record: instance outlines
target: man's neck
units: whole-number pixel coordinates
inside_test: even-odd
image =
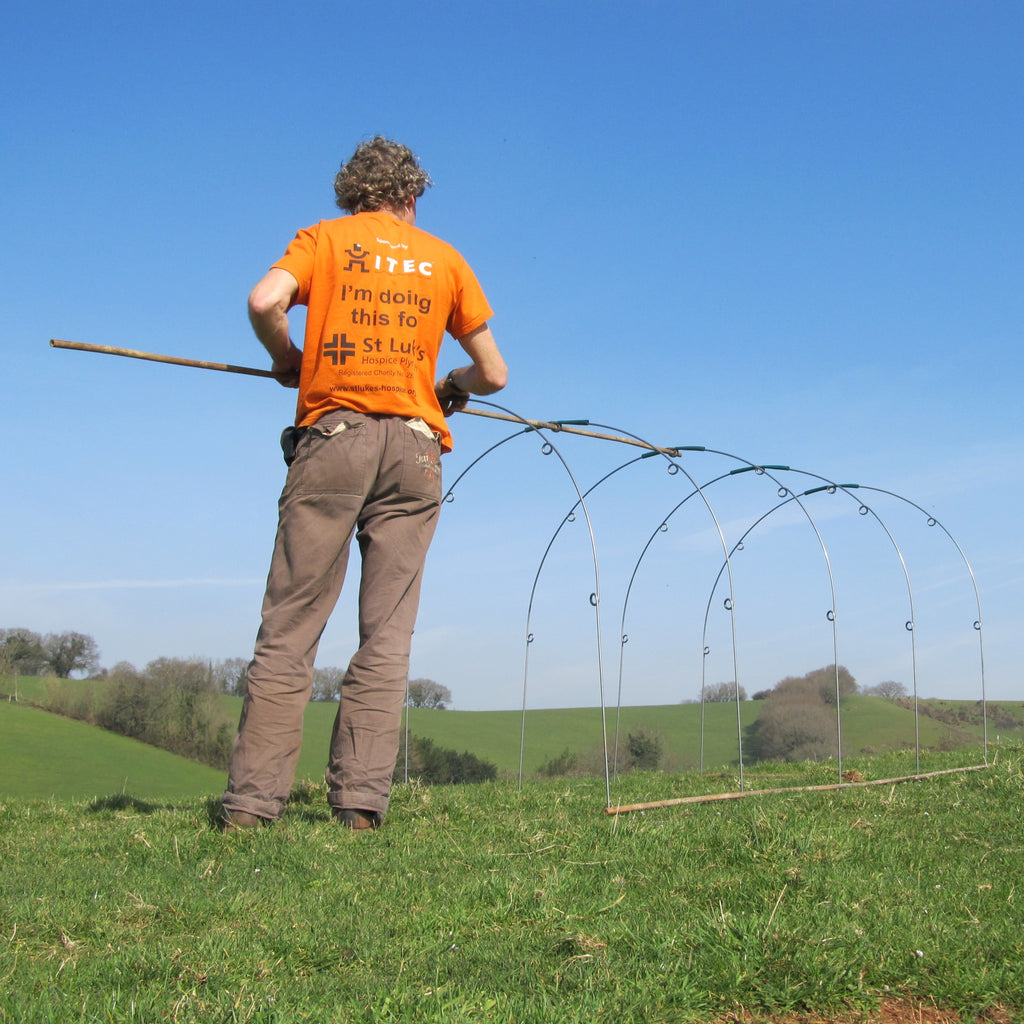
[[[383,206],[381,209],[385,212],[389,213],[397,219],[414,227],[416,219],[416,204],[413,199],[405,206],[401,208],[396,208],[389,206]]]

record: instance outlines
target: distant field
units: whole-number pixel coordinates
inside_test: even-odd
[[[17,681],[21,705],[2,703],[0,712],[0,794],[40,798],[64,795],[79,798],[123,792],[146,798],[213,796],[223,791],[224,773],[85,725],[26,707],[25,702],[42,701],[51,686],[84,687],[82,682],[24,678]],[[469,752],[496,764],[503,778],[517,777],[523,721],[521,711],[474,712],[412,709],[409,716],[412,734],[429,738],[441,746]],[[621,764],[629,734],[642,730],[659,738],[666,772],[697,771],[701,755],[701,708],[697,705],[665,705],[607,710],[607,739],[614,755],[617,723]],[[599,708],[527,711],[525,727],[524,777],[533,778],[545,763],[567,750],[578,757],[580,765],[602,775],[602,723]],[[878,697],[853,697],[843,703],[842,728],[844,758],[911,748],[917,739],[913,712]],[[734,704],[708,704],[704,710],[704,770],[734,772],[737,766],[736,709]],[[304,741],[297,774],[299,780],[322,781],[328,745],[336,709],[334,703],[311,703],[306,710]],[[922,715],[917,726],[924,752],[975,747],[980,760],[982,729],[976,724],[951,724]],[[1024,738],[1024,702],[992,702],[990,708],[989,742]],[[744,731],[757,719],[762,702],[744,701],[739,710]],[[939,711],[975,710],[975,702],[936,701]],[[238,718],[240,698],[223,697],[231,718]],[[921,765],[927,770],[929,753]],[[754,767],[746,757],[745,769]]]
[[[523,716],[520,711],[470,712],[411,709],[410,728],[414,735],[429,737],[441,746],[468,751],[495,763],[504,776],[518,773]],[[567,749],[585,759],[593,759],[602,744],[601,714],[598,708],[527,711],[524,753],[525,775],[532,776],[541,766]],[[641,729],[658,737],[662,744],[666,771],[690,771],[699,768],[701,749],[701,709],[699,705],[668,705],[623,708],[618,722],[619,748],[622,752],[628,735]],[[914,713],[878,697],[852,697],[842,703],[843,756],[903,749],[916,745]],[[704,769],[729,768],[737,764],[736,709],[734,704],[708,704],[704,710]],[[320,780],[336,709],[334,704],[316,703],[307,708],[299,776]],[[974,744],[981,748],[982,731],[979,726],[951,726],[922,715],[919,720],[920,743],[924,749],[951,749]],[[1004,738],[1024,738],[1024,702],[999,702],[1016,716],[1017,728],[1000,730]],[[762,702],[746,701],[739,706],[744,731],[757,719]],[[617,715],[614,708],[607,711],[608,744],[614,749]]]

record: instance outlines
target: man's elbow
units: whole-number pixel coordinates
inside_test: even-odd
[[[251,321],[263,320],[279,311],[280,303],[276,296],[268,289],[258,284],[250,293],[248,299],[248,312]]]
[[[248,309],[250,320],[254,322],[272,320],[286,315],[297,295],[298,284],[292,275],[278,268],[272,268],[256,285],[249,294]]]
[[[486,394],[493,394],[501,390],[506,386],[508,377],[508,372],[506,364],[501,360],[494,364],[488,365],[483,372],[483,382],[487,389]]]

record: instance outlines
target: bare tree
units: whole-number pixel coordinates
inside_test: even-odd
[[[865,688],[863,692],[866,695],[884,697],[892,700],[896,700],[906,696],[907,692],[906,687],[901,683],[894,681],[883,681],[873,686]]]
[[[330,666],[322,668],[316,668],[314,672],[312,700],[317,701],[335,701],[340,699],[341,689],[346,673],[344,669]]]
[[[715,684],[704,687],[704,702],[709,703],[729,703],[737,700],[737,685],[733,682],[720,682]],[[744,687],[738,686],[738,699],[743,702],[748,698]]]
[[[452,700],[452,694],[448,688],[430,679],[420,678],[409,681],[407,705],[413,708],[423,708],[446,709]]]
[[[210,669],[214,686],[219,692],[232,696],[244,696],[246,692],[246,675],[249,662],[246,658],[235,657],[211,662]]]

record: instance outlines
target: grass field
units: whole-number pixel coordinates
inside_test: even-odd
[[[58,1022],[476,1022],[669,1022],[822,1019],[953,1020],[1020,1020],[1024,1002],[1024,910],[1021,892],[1024,833],[1024,746],[1000,743],[988,768],[908,783],[762,796],[615,816],[604,815],[602,783],[584,780],[431,788],[398,786],[385,827],[377,833],[344,833],[328,817],[319,788],[302,787],[278,826],[224,836],[213,828],[213,800],[147,801],[121,796],[121,785],[88,802],[0,799],[0,1023]],[[712,790],[720,779],[638,772],[622,781],[625,800],[657,799]],[[850,760],[868,780],[901,775],[914,768],[912,753]],[[759,782],[828,783],[829,765],[761,768]],[[972,759],[950,752],[937,763],[949,769]]]

